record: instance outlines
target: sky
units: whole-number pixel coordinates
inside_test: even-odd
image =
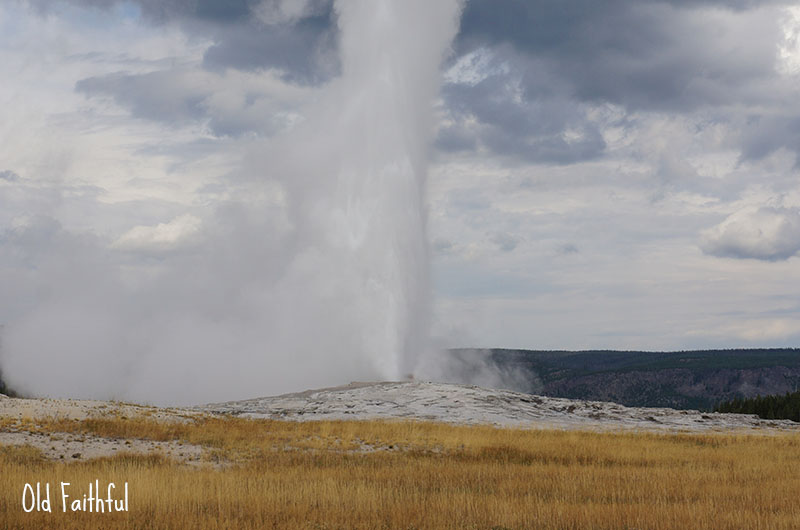
[[[425,153],[424,226],[430,263],[430,335],[439,347],[663,350],[798,346],[800,334],[800,8],[794,2],[737,0],[643,1],[467,0],[447,40],[429,40],[434,65],[440,65],[432,107],[421,106],[431,132]],[[0,4],[0,311],[5,349],[43,333],[59,321],[58,342],[104,329],[90,346],[101,350],[126,333],[125,344],[136,344],[154,329],[192,327],[193,320],[142,325],[137,333],[120,330],[164,309],[206,307],[211,323],[239,318],[234,334],[247,334],[246,321],[260,305],[246,301],[248,285],[274,282],[276,299],[292,300],[286,262],[298,252],[286,234],[297,228],[288,192],[303,179],[271,176],[286,170],[281,152],[306,148],[297,131],[318,124],[315,138],[336,138],[336,126],[312,117],[343,77],[342,26],[333,3],[323,0],[8,0]],[[434,15],[422,10],[395,23],[405,41],[429,43],[424,22]],[[340,272],[311,262],[302,285]],[[220,347],[239,344],[216,333],[195,340]],[[125,358],[100,360],[119,366]]]

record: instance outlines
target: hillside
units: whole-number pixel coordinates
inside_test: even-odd
[[[479,359],[484,365],[501,374],[513,374],[514,390],[556,397],[614,402],[635,407],[664,407],[709,410],[722,401],[771,394],[781,394],[796,390],[800,384],[800,349],[746,349],[667,352],[623,351],[544,351],[495,349],[489,350],[455,349],[448,352],[451,365],[468,367]],[[463,375],[470,370],[460,370]]]

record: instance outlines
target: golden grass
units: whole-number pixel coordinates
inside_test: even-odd
[[[221,467],[192,468],[157,456],[118,455],[114,458],[68,464],[46,461],[30,448],[0,448],[0,528],[307,528],[312,529],[371,528],[586,528],[609,529],[636,528],[800,528],[800,436],[615,434],[568,431],[531,431],[407,422],[290,422],[208,418],[186,423],[161,423],[145,418],[113,418],[82,421],[51,420],[25,426],[41,432],[68,432],[109,437],[175,440],[206,446],[213,460],[232,464]],[[88,514],[61,513],[57,488],[60,481],[85,486],[97,478],[102,483],[129,483],[130,513]],[[23,485],[38,482],[51,482],[54,513],[24,513],[21,506]]]

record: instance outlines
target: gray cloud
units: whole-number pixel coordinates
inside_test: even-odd
[[[130,75],[121,73],[81,80],[76,85],[76,90],[87,95],[110,95],[121,105],[129,108],[135,117],[178,124],[200,119],[206,116],[204,102],[213,92],[211,88],[200,82],[200,77],[195,72],[168,70],[139,75]]]
[[[235,23],[248,19],[251,15],[253,8],[259,4],[260,0],[227,0],[223,2],[216,0],[133,0],[141,9],[142,15],[152,22],[163,23],[177,19],[191,19],[211,21],[218,23]],[[105,9],[122,4],[126,0],[27,0],[33,5],[42,10],[47,10],[51,9],[59,4],[68,3],[83,7]]]
[[[271,68],[280,70],[288,81],[306,84],[318,84],[329,79],[340,71],[336,51],[336,32],[331,20],[332,16],[331,12],[320,15],[303,18],[291,24],[265,26],[254,23],[219,28],[214,36],[215,43],[206,51],[204,58],[204,67],[218,72],[228,68],[235,68],[241,70],[255,70]]]
[[[329,14],[332,10],[332,2],[329,0],[262,0],[253,11],[256,17],[266,24],[271,25],[297,21],[305,18]]]
[[[238,136],[250,132],[268,135],[278,132],[288,124],[296,107],[291,96],[270,93],[268,88],[246,77],[228,77],[199,70],[182,70],[172,69],[136,75],[119,73],[81,80],[76,85],[76,90],[88,96],[109,96],[118,104],[129,109],[134,117],[162,122],[174,126],[179,126],[194,122],[206,123],[215,136]]]
[[[467,3],[453,64],[476,51],[491,58],[479,81],[453,82],[443,92],[453,121],[441,129],[438,147],[451,153],[482,147],[489,152],[529,162],[565,164],[597,158],[605,154],[604,127],[589,117],[592,107],[611,103],[632,116],[645,112],[689,115],[717,108],[724,109],[721,120],[732,121],[749,108],[783,109],[796,95],[796,88],[776,71],[777,50],[782,38],[778,7],[790,2],[682,1],[640,2],[617,0],[609,2],[567,2],[504,0],[478,0]],[[743,157],[755,158],[781,147],[799,150],[794,120],[763,118],[744,133]]]
[[[789,259],[800,251],[800,208],[779,208],[763,207],[758,209],[749,209],[736,212],[714,227],[706,231],[702,236],[701,247],[705,253],[716,256],[743,259],[753,259],[769,261],[777,261]]]
[[[731,0],[637,2],[632,0],[557,2],[546,0],[471,0],[466,4],[455,48],[454,62],[481,48],[490,52],[493,70],[475,83],[450,82],[444,92],[448,122],[441,127],[436,146],[445,153],[484,152],[524,162],[566,164],[596,159],[607,153],[603,126],[590,115],[593,106],[611,103],[630,113],[647,112],[689,113],[709,108],[755,108],[784,107],[796,91],[775,72],[776,47],[781,37],[776,8],[792,2]],[[203,58],[204,69],[221,73],[230,68],[243,71],[278,70],[289,82],[315,86],[328,81],[340,73],[332,2],[325,0],[237,0],[226,2],[211,0],[136,0],[145,19],[157,24],[176,23],[189,33],[212,41]],[[798,152],[796,121],[759,112],[740,138],[743,159],[757,159],[782,147]],[[155,101],[132,103],[130,95],[118,94],[141,117],[201,115],[205,110],[190,90],[181,99],[164,99],[166,114],[161,114]],[[235,135],[256,125],[219,118],[211,127],[216,134]],[[65,0],[77,5],[102,8],[120,4],[120,0]],[[57,0],[30,0],[44,10]],[[132,79],[125,79],[130,88],[115,87],[117,91],[139,90]],[[85,83],[83,90],[98,89],[97,83]],[[164,86],[167,95],[175,85]],[[112,90],[108,79],[104,89]]]
[[[794,151],[796,156],[795,166],[800,168],[800,115],[789,113],[779,114],[758,114],[750,116],[742,130],[742,149],[741,156],[743,160],[760,160],[782,148]]]
[[[531,93],[530,87],[525,87],[525,79],[514,69],[497,67],[493,73],[476,83],[466,82],[452,82],[444,88],[443,93],[453,124],[442,130],[438,144],[440,148],[455,151],[473,148],[479,146],[497,154],[534,162],[569,163],[596,157],[604,151],[605,143],[596,125],[587,119],[585,112],[580,106],[557,94]],[[539,78],[537,86],[546,84]]]
[[[220,71],[230,68],[243,70],[280,69],[288,79],[299,83],[314,84],[327,80],[338,71],[338,60],[335,51],[335,36],[337,32],[331,1],[321,0],[132,0],[140,8],[143,19],[155,24],[178,24],[189,34],[213,41],[205,55],[204,64],[208,69]],[[49,11],[62,2],[84,7],[105,9],[121,5],[124,0],[28,0],[42,11]],[[270,18],[269,13],[286,13],[286,16]]]
[[[757,10],[791,1],[735,1],[731,0],[636,2],[632,0],[616,0],[600,3],[588,1],[564,3],[547,0],[472,0],[466,4],[456,48],[459,56],[482,45],[500,49],[506,44],[523,55],[543,61],[550,72],[568,83],[569,94],[588,101],[609,101],[635,108],[685,108],[724,98],[726,91],[770,74],[773,65],[774,17],[758,15]],[[332,14],[332,1],[322,0],[135,0],[145,18],[156,23],[180,22],[189,32],[212,39],[215,44],[207,51],[206,64],[211,68],[281,68],[295,81],[319,82],[337,71],[331,54],[325,53],[337,31]],[[698,11],[707,8],[736,11],[754,11],[745,25],[728,24]],[[77,5],[104,8],[120,4],[123,0],[63,0]],[[57,4],[59,0],[29,0],[42,8]],[[542,72],[529,66],[527,70],[540,76]],[[716,31],[705,31],[710,23]]]
[[[520,238],[513,234],[505,232],[496,232],[490,235],[490,241],[496,245],[501,252],[511,252],[516,249],[520,242]]]
[[[557,249],[557,253],[561,255],[579,254],[580,252],[579,248],[575,245],[571,243],[566,243],[561,245]]]
[[[453,242],[445,238],[440,237],[434,240],[431,245],[433,252],[438,255],[448,255],[454,251],[454,246]]]
[[[5,171],[0,171],[0,180],[4,180],[8,182],[18,182],[22,179],[19,175],[12,171],[8,170],[3,170]]]
[[[607,2],[568,2],[501,0],[469,2],[462,21],[460,50],[464,51],[481,46],[497,47],[506,44],[527,55],[542,59],[550,71],[568,83],[572,95],[587,101],[608,101],[635,108],[684,109],[702,104],[727,101],[731,90],[753,79],[773,74],[775,46],[778,34],[774,15],[753,10],[746,18],[727,17],[714,12],[702,12],[703,8],[751,9],[781,2],[638,2],[627,0]],[[707,31],[710,24],[715,31]]]

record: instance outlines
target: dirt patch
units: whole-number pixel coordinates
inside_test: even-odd
[[[75,461],[114,456],[121,453],[152,454],[159,454],[183,463],[199,465],[205,462],[203,448],[196,445],[184,444],[180,442],[167,442],[133,439],[129,440],[105,438],[80,434],[62,433],[34,433],[22,431],[6,431],[0,433],[0,445],[25,445],[34,447],[42,451],[44,457],[52,460]]]

